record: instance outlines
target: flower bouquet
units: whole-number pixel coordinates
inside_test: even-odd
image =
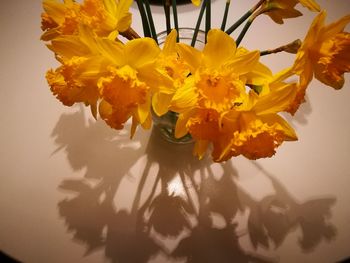
[[[331,24],[325,25],[326,12],[313,0],[261,0],[230,26],[228,17],[230,0],[223,4],[224,13],[220,29],[211,27],[211,0],[192,0],[193,5],[200,6],[198,20],[194,28],[190,44],[182,43],[179,31],[176,0],[163,0],[167,36],[164,43],[159,43],[152,16],[149,0],[136,0],[143,27],[143,38],[132,27],[132,16],[129,10],[133,0],[85,0],[81,3],[70,0],[43,0],[42,28],[43,32],[41,39],[47,42],[47,47],[52,50],[61,65],[47,72],[46,78],[53,94],[67,107],[81,102],[90,107],[93,117],[103,119],[111,128],[123,129],[126,122],[131,119],[131,138],[139,125],[148,130],[152,125],[152,116],[173,116],[174,130],[172,135],[176,138],[191,137],[194,142],[194,153],[201,159],[209,148],[214,161],[222,162],[240,154],[250,159],[271,157],[282,142],[298,140],[296,133],[280,113],[287,112],[293,115],[304,100],[305,92],[313,77],[334,89],[340,89],[344,84],[344,73],[350,71],[350,34],[343,30],[350,20],[348,15]],[[284,20],[302,15],[296,8],[297,4],[318,13],[303,41],[298,40],[270,50],[250,50],[239,45],[252,23],[261,15],[267,15],[276,23],[283,24]],[[259,57],[283,51],[296,54],[295,63],[275,74],[261,61]],[[195,47],[203,17],[205,21],[204,48]],[[229,35],[244,24],[236,40]]]

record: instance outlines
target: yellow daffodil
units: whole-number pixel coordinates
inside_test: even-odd
[[[48,70],[46,77],[48,82],[54,95],[66,106],[70,106],[75,103],[82,102],[92,107],[92,111],[94,114],[99,95],[96,84],[98,79],[101,75],[101,69],[104,62],[102,57],[92,57],[88,58],[82,57],[72,57],[71,59],[64,62],[63,65],[54,70]]]
[[[112,39],[116,38],[119,32],[124,32],[130,27],[131,23],[131,13],[128,11],[132,3],[132,0],[118,0],[120,1],[112,0],[85,0],[81,7],[82,21],[84,24],[88,25],[100,36],[108,36]]]
[[[296,90],[293,84],[285,84],[281,83],[274,87],[270,92],[262,96],[258,96],[255,92],[251,92],[243,104],[223,114],[220,124],[221,128],[221,133],[214,142],[213,159],[220,162],[228,159],[234,156],[243,155],[250,159],[255,159],[269,157],[275,154],[275,150],[283,141],[294,140],[298,140],[294,131],[284,119],[276,113],[286,110],[294,96]]]
[[[151,94],[156,91],[159,84],[155,67],[156,60],[160,52],[159,48],[153,39],[147,38],[143,38],[130,41],[123,45],[116,46],[114,41],[107,39],[100,43],[99,47],[103,56],[109,57],[112,61],[107,74],[99,79],[98,86],[102,101],[99,107],[100,116],[112,127],[120,130],[129,118],[133,119],[132,131],[131,135],[135,133],[136,126],[140,123],[142,127],[147,129],[151,127],[151,116],[150,112],[151,104]]]
[[[267,15],[275,22],[279,24],[283,24],[283,19],[297,17],[302,15],[302,13],[294,8],[299,3],[306,7],[310,10],[319,12],[320,8],[318,4],[313,0],[267,0],[262,6],[263,13]]]
[[[46,76],[52,91],[63,104],[71,105],[77,102],[83,102],[92,107],[92,111],[96,116],[96,109],[97,101],[101,99],[99,110],[100,115],[112,128],[121,129],[126,121],[132,116],[133,121],[132,134],[139,123],[145,128],[150,128],[151,122],[150,110],[151,102],[151,94],[158,91],[158,86],[162,83],[159,79],[160,73],[156,72],[155,66],[160,50],[154,40],[149,38],[138,39],[130,41],[125,44],[97,36],[87,25],[80,25],[78,29],[78,35],[62,36],[53,40],[49,48],[56,53],[56,56],[63,65],[56,70],[50,70]]]
[[[176,51],[176,41],[177,33],[174,28],[167,37],[162,50],[157,60],[157,69],[162,76],[164,83],[160,85],[159,91],[153,94],[152,101],[152,107],[155,113],[160,116],[164,114],[169,110],[169,106],[173,96],[176,90],[182,85],[189,74],[190,73],[189,68],[179,57]]]
[[[303,15],[295,7],[300,4],[311,11],[320,11],[320,7],[315,0],[270,0],[260,1],[232,26],[226,32],[232,32],[245,19],[249,18],[236,43],[229,35],[218,29],[212,29],[206,32],[206,43],[202,51],[177,41],[177,33],[175,29],[168,34],[163,46],[158,46],[155,40],[147,37],[141,38],[131,27],[131,14],[129,10],[133,0],[43,0],[43,10],[41,27],[44,32],[41,37],[43,41],[49,41],[47,46],[54,54],[61,66],[47,71],[46,78],[52,92],[64,105],[71,106],[76,103],[83,103],[90,107],[94,118],[98,115],[112,128],[122,129],[127,121],[131,120],[131,138],[140,124],[145,130],[152,126],[152,112],[165,118],[169,138],[175,133],[175,140],[183,137],[195,139],[194,154],[201,158],[206,154],[208,148],[212,149],[212,159],[217,162],[226,161],[232,157],[242,155],[249,159],[267,158],[274,155],[277,148],[285,141],[298,140],[295,131],[279,114],[283,112],[295,113],[304,99],[306,88],[314,77],[337,90],[344,86],[344,73],[350,72],[350,34],[343,31],[350,19],[348,15],[329,25],[324,24],[326,13],[322,12],[315,18],[302,44],[300,40],[276,48],[263,51],[250,51],[242,47],[237,48],[248,28],[255,18],[261,14],[266,14],[277,23],[282,24],[285,19]],[[261,55],[276,53],[282,51],[286,51],[297,55],[294,65],[275,74],[265,65],[259,61]],[[156,36],[148,4],[145,3],[147,12],[140,11],[145,35]],[[230,0],[227,0],[222,28],[225,26]],[[295,75],[299,77],[298,81],[286,83],[286,80]],[[191,0],[195,6],[201,5],[201,0]],[[119,34],[125,37],[125,42],[118,39]],[[206,17],[210,18],[209,8]]]
[[[201,4],[201,0],[191,0],[192,2],[195,6],[199,6]]]
[[[253,68],[248,72],[242,76],[241,77],[242,81],[244,78],[245,85],[249,87],[259,94],[264,94],[270,90],[270,87],[271,83],[284,80],[283,76],[281,79],[278,75],[274,76],[271,71],[267,66],[260,62],[257,62]],[[241,55],[249,53],[249,51],[243,47],[239,47],[237,50],[237,55]]]
[[[213,109],[219,112],[229,109],[235,104],[242,101],[241,95],[245,93],[245,84],[241,77],[251,71],[257,63],[259,58],[259,52],[255,51],[244,54],[236,54],[236,46],[234,40],[222,31],[215,29],[209,31],[207,39],[208,41],[202,52],[199,51],[192,47],[182,43],[178,44],[178,51],[181,57],[188,65],[192,75],[187,78],[182,86],[178,89],[173,98],[172,107],[176,112],[182,112],[195,106],[204,108]]]
[[[289,111],[294,114],[304,100],[305,92],[308,85],[314,77],[323,83],[336,89],[341,89],[344,84],[344,73],[350,71],[350,34],[343,31],[345,27],[350,21],[350,14],[327,26],[324,25],[324,21],[327,13],[323,11],[315,18],[297,54],[297,56],[293,70],[300,78],[297,95]]]
[[[63,2],[56,0],[43,0],[43,8],[45,12],[42,15],[42,25],[41,27],[44,32],[40,39],[47,41],[55,38],[61,35],[71,35],[76,33],[80,19],[80,5],[72,0],[66,0]]]
[[[70,106],[76,103],[82,102],[91,106],[92,113],[96,118],[96,112],[97,102],[99,98],[99,92],[97,86],[98,79],[106,74],[107,70],[107,66],[111,63],[110,59],[103,56],[102,57],[97,44],[97,39],[93,32],[88,27],[80,26],[79,30],[80,34],[72,36],[71,35],[59,37],[53,40],[49,48],[56,53],[56,58],[63,64],[55,70],[48,70],[46,77],[48,82],[54,95],[65,105]],[[115,43],[115,45],[120,45],[122,44]]]
[[[87,26],[83,25],[78,25],[78,35],[63,35],[56,38],[52,40],[50,44],[46,46],[55,53],[56,57],[60,62],[63,60],[69,59],[73,57],[87,57],[96,55],[96,56],[100,55],[100,51],[97,44],[98,39],[95,33]],[[120,45],[120,43],[116,43],[115,45]]]
[[[179,118],[176,125],[175,137],[182,137],[189,131],[196,141],[195,152],[201,157],[204,153],[209,142],[219,135],[221,128],[219,124],[220,115],[242,103],[246,96],[245,82],[247,79],[247,74],[253,70],[258,63],[259,55],[259,51],[247,52],[237,52],[234,40],[222,31],[214,29],[209,31],[207,38],[207,43],[202,52],[184,44],[178,44],[178,51],[181,57],[188,65],[191,72],[191,76],[187,77],[182,86],[178,88],[172,100],[171,107],[172,110],[179,113]]]
[[[73,35],[78,34],[79,25],[87,25],[99,36],[107,37],[108,35],[112,40],[117,37],[119,32],[123,32],[129,29],[131,22],[131,14],[129,10],[133,0],[119,0],[117,3],[116,0],[85,0],[81,5],[72,0],[64,0],[64,2],[60,2],[59,0],[44,0],[43,3],[44,12],[42,15],[42,30],[45,31],[41,38],[43,40],[47,41],[63,35]]]
[[[211,109],[195,108],[180,115],[177,125],[177,136],[181,137],[188,132],[192,135],[196,142],[194,150],[196,155],[200,157],[204,155],[209,144],[213,143],[213,150],[212,154],[213,160],[219,162],[227,160],[233,156],[243,155],[250,159],[255,159],[269,157],[275,154],[275,149],[285,141],[296,140],[297,137],[294,131],[284,119],[277,114],[286,110],[295,96],[296,90],[295,84],[287,84],[280,82],[276,82],[271,85],[271,91],[262,96],[256,94],[253,90],[246,96],[242,104],[238,105],[232,109],[220,114],[216,111]]]
[[[130,117],[134,117],[142,123],[145,123],[148,117],[149,98],[150,90],[149,86],[147,86],[145,82],[140,81],[137,77],[137,71],[129,66],[127,65],[118,68],[111,67],[108,76],[100,79],[99,85],[101,96],[103,99],[102,104],[99,111],[102,118],[112,127],[116,129],[122,129],[125,123]],[[108,104],[111,111],[106,111]],[[141,106],[146,105],[146,108]],[[146,113],[141,111],[146,110]],[[142,116],[146,116],[143,119]]]
[[[336,89],[340,89],[344,83],[344,79],[343,74],[350,71],[350,34],[343,31],[345,27],[350,21],[350,14],[327,26],[324,25],[324,21],[327,13],[323,11],[314,20],[308,32],[300,49],[299,49],[294,67],[295,72],[301,77],[301,84],[306,85],[312,80],[313,75],[323,83]]]

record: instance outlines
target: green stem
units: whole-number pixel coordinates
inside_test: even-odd
[[[255,6],[248,11],[237,21],[228,29],[225,31],[227,34],[231,34],[236,29],[247,19],[266,1],[267,0],[260,0]]]
[[[146,37],[151,37],[151,35],[150,31],[147,17],[143,4],[141,0],[136,0],[140,14],[142,22],[143,30],[145,38]]]
[[[222,31],[226,30],[225,29],[227,20],[229,8],[230,6],[230,2],[232,1],[228,0],[227,0],[225,5],[225,9],[223,18],[221,28]]]
[[[247,13],[246,13],[236,22],[228,29],[225,31],[227,34],[231,34],[236,29],[249,17],[250,17],[252,13],[250,9]]]
[[[146,9],[146,12],[147,14],[150,27],[151,34],[153,38],[156,42],[158,44],[157,36],[153,20],[152,12],[150,7],[149,0],[144,0]]]
[[[240,44],[246,33],[254,20],[254,17],[252,17],[252,18],[248,20],[248,21],[245,25],[238,37],[236,41],[236,46],[238,47]]]
[[[178,18],[177,9],[176,0],[172,0],[172,6],[174,18],[174,26],[177,32],[177,43],[179,40],[179,33]]]
[[[170,12],[170,3],[169,1],[171,0],[163,0],[164,14],[165,12],[166,26],[167,34],[170,34],[171,30]]]
[[[253,13],[248,20],[241,32],[236,41],[236,42],[237,48],[244,37],[249,28],[255,19],[260,15],[264,13],[269,10],[266,8],[260,8],[260,9]],[[259,1],[263,3],[265,1]]]
[[[211,28],[211,0],[207,0],[206,3],[206,15],[205,32],[205,42],[207,42],[207,35],[209,31]]]
[[[193,47],[194,47],[196,42],[199,30],[199,29],[203,16],[206,6],[206,2],[209,0],[203,0],[199,15],[197,21],[195,29],[192,40],[191,45]]]

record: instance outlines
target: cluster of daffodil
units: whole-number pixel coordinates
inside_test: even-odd
[[[70,0],[43,0],[42,40],[49,41],[48,48],[54,52],[57,59],[61,64],[57,69],[48,71],[46,77],[53,93],[63,104],[68,106],[82,102],[91,107],[92,114],[96,119],[98,115],[114,129],[122,129],[127,120],[132,119],[131,137],[139,125],[148,130],[152,124],[151,111],[160,116],[170,111],[179,114],[174,135],[179,138],[189,133],[195,141],[194,153],[201,158],[210,146],[214,160],[219,162],[241,154],[250,159],[270,157],[275,153],[275,149],[285,141],[298,140],[295,131],[278,113],[284,112],[294,114],[304,100],[305,90],[313,77],[333,88],[340,89],[344,83],[344,73],[350,71],[350,34],[343,30],[350,20],[350,14],[331,24],[325,25],[326,12],[321,10],[315,0],[261,0],[238,21],[225,31],[226,18],[225,18],[221,29],[210,29],[210,23],[206,30],[206,43],[203,50],[199,50],[189,45],[178,42],[176,29],[167,28],[169,33],[162,49],[158,46],[149,10],[148,0],[138,0],[146,37],[140,37],[131,27],[131,14],[129,10],[133,0],[85,0],[81,3]],[[276,23],[283,23],[283,19],[302,15],[295,7],[299,3],[311,10],[319,13],[314,20],[303,42],[297,41],[272,50],[262,51],[251,51],[238,46],[248,28],[257,16],[263,14],[270,16]],[[258,59],[263,55],[280,51],[296,53],[296,59],[294,65],[275,74]],[[228,35],[246,20],[248,21],[236,41]],[[210,14],[210,0],[197,1],[193,4],[202,5],[200,18],[206,8],[206,13]],[[287,79],[292,76],[297,76],[297,81],[288,83]],[[165,0],[165,12],[169,7],[169,0]],[[226,17],[230,1],[227,1],[225,12]]]

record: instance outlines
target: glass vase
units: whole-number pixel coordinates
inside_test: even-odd
[[[161,116],[157,116],[152,110],[153,127],[158,130],[162,137],[166,140],[172,143],[179,144],[183,144],[192,143],[193,140],[190,134],[186,134],[186,135],[180,138],[175,138],[175,128],[178,117],[177,113],[169,111],[165,114]],[[179,43],[184,43],[190,45],[195,31],[193,28],[179,28],[178,32],[179,38]],[[199,30],[195,44],[195,48],[201,50],[204,48],[205,42],[205,32],[200,30]],[[159,46],[162,47],[165,41],[167,36],[167,32],[163,31],[157,35],[158,39]]]

